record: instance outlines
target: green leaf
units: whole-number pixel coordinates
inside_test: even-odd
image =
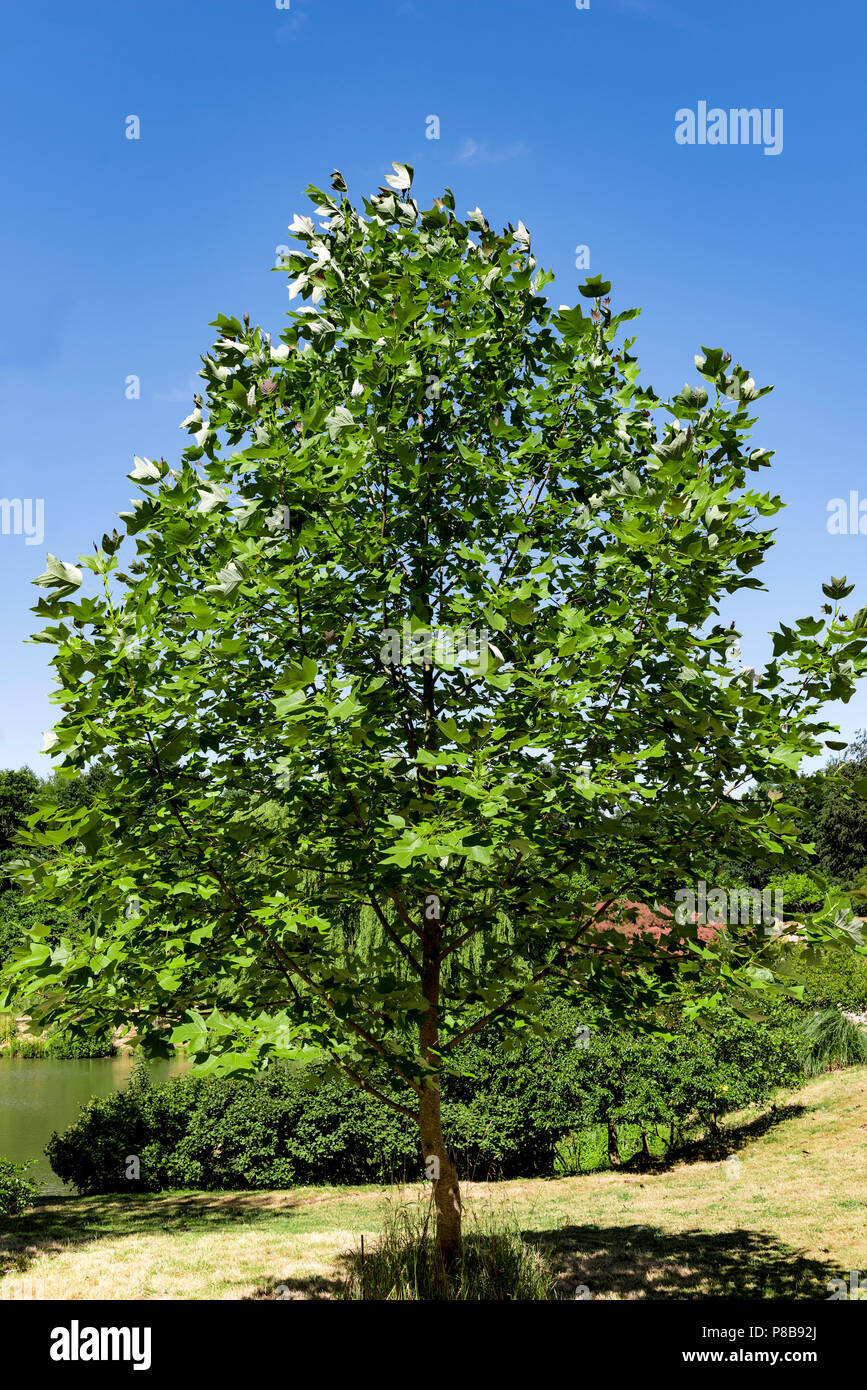
[[[352,426],[355,422],[352,414],[345,406],[338,406],[331,414],[326,417],[325,423],[330,439],[334,442],[342,430]]]
[[[214,592],[226,595],[233,593],[244,581],[245,575],[240,562],[231,561],[228,565],[220,569],[217,574],[217,583],[205,586],[205,592]]]
[[[603,281],[601,275],[597,275],[588,277],[584,284],[578,286],[580,294],[587,298],[598,299],[608,295],[611,289],[611,282],[607,281]]]
[[[229,491],[215,484],[209,484],[206,488],[199,488],[199,504],[197,510],[201,513],[206,514],[229,501]]]
[[[854,584],[848,585],[845,576],[839,579],[832,576],[829,584],[822,583],[822,591],[828,597],[835,600],[842,599],[854,590]]]
[[[409,165],[392,162],[392,166],[396,172],[392,175],[386,175],[386,182],[394,189],[400,191],[406,191],[411,187],[414,174],[413,168]]]
[[[135,482],[150,482],[161,479],[161,467],[147,459],[134,455],[134,469],[126,476]]]
[[[82,571],[74,566],[61,561],[55,556],[49,552],[46,561],[46,571],[31,582],[35,585],[57,590],[57,596],[62,597],[72,593],[81,586],[83,579]]]

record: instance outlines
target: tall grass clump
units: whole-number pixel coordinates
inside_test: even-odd
[[[43,1058],[46,1054],[46,1043],[42,1037],[14,1034],[5,1039],[7,1045],[0,1052],[0,1056],[23,1058]]]
[[[437,1247],[430,1209],[399,1208],[389,1211],[383,1232],[372,1246],[362,1246],[352,1253],[342,1297],[353,1300],[406,1301],[450,1300],[455,1301],[544,1301],[556,1298],[554,1270],[546,1256],[523,1239],[517,1226],[503,1226],[489,1217],[481,1222],[474,1221],[464,1236],[461,1256],[446,1265]]]
[[[867,1062],[867,1029],[856,1025],[837,1008],[814,1011],[799,1024],[807,1075],[813,1077],[828,1071]]]

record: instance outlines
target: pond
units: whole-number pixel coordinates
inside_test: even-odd
[[[120,1055],[112,1058],[69,1060],[42,1058],[0,1058],[0,1155],[18,1161],[36,1158],[37,1164],[28,1171],[31,1178],[42,1183],[42,1192],[54,1194],[70,1190],[54,1174],[43,1151],[53,1131],[63,1131],[76,1119],[81,1106],[92,1097],[100,1097],[125,1088],[134,1064],[132,1055]],[[186,1070],[190,1063],[185,1059],[151,1062],[150,1070],[153,1081],[163,1081]]]

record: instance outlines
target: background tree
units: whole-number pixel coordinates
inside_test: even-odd
[[[28,818],[47,806],[77,807],[90,804],[108,774],[96,763],[92,768],[74,775],[56,776],[44,783],[27,767],[0,771],[0,963],[12,955],[23,943],[28,932],[35,927],[48,927],[46,939],[56,945],[63,936],[75,936],[81,924],[77,913],[69,911],[62,903],[41,903],[23,897],[14,875],[16,862],[24,851],[21,836]],[[42,858],[53,858],[56,852],[48,836],[39,849]]]
[[[828,740],[826,747],[837,750],[821,770],[800,774],[786,786],[786,799],[799,816],[804,849],[797,862],[798,871],[824,874],[834,884],[849,890],[867,871],[867,806],[863,797],[867,788],[867,734],[861,732],[847,745],[837,740]],[[753,860],[716,866],[716,877],[763,889],[777,872],[777,867],[767,852],[761,852]],[[781,795],[780,788],[775,783],[752,789],[745,794],[745,803],[755,807],[766,803],[768,798]]]
[[[460,1185],[441,1127],[440,1082],[461,1042],[495,1024],[512,1035],[533,1024],[543,992],[595,997],[639,1023],[679,1000],[700,1014],[729,992],[774,985],[754,931],[732,928],[720,947],[700,946],[689,924],[655,949],[594,928],[618,896],[664,901],[716,856],[751,858],[761,848],[785,868],[798,846],[798,815],[784,802],[740,803],[740,786],[791,779],[801,758],[819,752],[824,701],[849,698],[864,664],[864,633],[834,612],[780,631],[765,672],[737,669],[724,601],[748,586],[772,538],[760,523],[782,504],[753,485],[771,454],[749,444],[752,403],[765,392],[720,349],[703,349],[695,364],[702,382],[665,401],[644,385],[623,326],[637,311],[614,314],[599,276],[580,288],[590,307],[551,307],[523,223],[497,234],[478,208],[460,220],[449,191],[423,212],[411,196],[412,170],[401,164],[359,216],[336,173],[331,192],[309,189],[319,220],[295,216],[290,295],[304,298],[276,344],[246,318],[218,317],[218,340],[202,362],[206,392],[183,425],[193,437],[178,467],[138,458],[131,476],[143,494],[122,517],[137,559],[119,572],[117,531],[79,563],[97,578],[97,591],[81,596],[82,570],[50,556],[39,606],[60,686],[53,751],[71,771],[99,758],[111,771],[92,806],[55,807],[24,879],[36,894],[90,905],[98,925],[53,949],[37,932],[13,971],[56,1017],[122,1022],[133,1010],[147,1046],[166,1048],[165,1021],[213,1068],[257,1068],[273,1058],[324,1052],[361,1087],[417,1122],[444,1254],[460,1246]],[[832,900],[807,925],[810,941],[845,938]],[[359,931],[363,911],[377,918],[378,935]],[[577,874],[603,894],[581,901]]]
[[[40,788],[40,780],[28,767],[0,770],[0,894],[11,887],[7,866],[15,851],[19,834],[23,827],[26,817],[34,811],[36,795]]]
[[[867,734],[861,732],[852,742],[844,756],[836,758],[829,765],[820,812],[817,818],[816,837],[817,855],[822,871],[836,881],[848,883],[867,867],[867,805],[862,794],[867,790]]]

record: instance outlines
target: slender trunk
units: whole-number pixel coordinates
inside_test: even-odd
[[[420,1138],[427,1172],[433,1183],[437,1243],[444,1259],[448,1262],[461,1254],[461,1203],[457,1170],[444,1142],[441,1124],[441,1099],[438,1075],[428,1081],[420,1097],[418,1110]],[[430,1064],[439,1067],[437,1058],[440,969],[438,957],[440,946],[439,903],[435,895],[429,895],[424,924],[423,951],[424,972],[421,986],[429,1007],[420,1028],[419,1040],[421,1056]]]
[[[609,1122],[607,1125],[608,1155],[609,1165],[614,1166],[620,1164],[620,1157],[617,1130],[617,1126]]]
[[[433,1176],[434,1205],[436,1216],[436,1236],[439,1249],[445,1261],[449,1262],[460,1255],[462,1242],[461,1224],[462,1220],[460,1192],[457,1171],[443,1141],[440,1112],[440,1095],[438,1084],[426,1087],[419,1104],[419,1125],[421,1142],[427,1169]]]
[[[432,889],[425,895],[422,934],[422,991],[428,1007],[419,1031],[420,1055],[435,1070],[422,1090],[418,1110],[420,1139],[427,1172],[432,1181],[438,1248],[447,1264],[460,1255],[462,1242],[460,1193],[457,1170],[444,1142],[441,1123],[440,1065],[438,1056],[442,928],[439,895]],[[424,617],[429,630],[433,628],[434,616],[430,592],[430,525],[432,485],[429,473],[420,543],[420,592],[423,597]],[[423,663],[422,702],[424,714],[424,748],[430,752],[436,752],[438,737],[434,665],[428,650]],[[437,773],[434,767],[419,766],[417,771],[419,792],[423,798],[435,798]],[[426,465],[424,442],[425,415],[420,411],[417,424],[421,433],[420,462]],[[437,405],[434,401],[433,416],[435,422]]]

